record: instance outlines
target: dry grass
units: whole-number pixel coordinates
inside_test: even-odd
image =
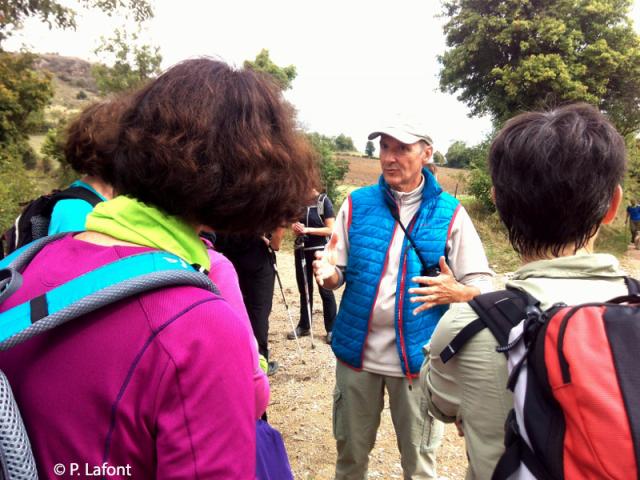
[[[340,157],[349,160],[349,171],[344,180],[344,184],[349,186],[358,187],[370,185],[376,182],[380,174],[380,166],[378,158],[366,158],[351,156],[340,155]],[[466,193],[465,186],[465,180],[467,173],[465,170],[455,169],[443,167],[438,167],[438,180],[444,190],[453,195],[462,195]]]

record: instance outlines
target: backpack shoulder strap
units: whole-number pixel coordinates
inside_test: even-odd
[[[94,207],[99,203],[103,201],[97,194],[90,190],[81,186],[71,186],[64,190],[57,192],[53,193],[54,204],[61,200],[68,199],[80,199],[85,201]]]
[[[468,302],[479,318],[466,325],[440,353],[441,360],[446,363],[475,335],[485,328],[489,329],[500,345],[507,345],[510,330],[524,318],[527,305],[536,305],[540,303],[525,292],[515,289],[507,289],[480,295]]]
[[[79,276],[41,295],[14,307],[0,314],[0,350],[6,350],[38,334],[56,327],[70,320],[126,298],[154,289],[178,285],[190,285],[219,294],[217,288],[206,275],[195,271],[192,266],[176,255],[161,251],[151,251],[122,258]],[[0,301],[4,300],[19,287],[21,280],[20,272],[14,266],[26,266],[24,259],[32,252],[24,251],[4,270],[0,271],[0,282],[3,277],[10,279],[0,297]],[[43,245],[35,245],[40,251]]]
[[[319,195],[317,202],[317,212],[320,217],[323,221],[325,220],[324,215],[324,201],[327,196],[327,195],[323,193]]]
[[[69,231],[56,234],[40,238],[15,250],[1,260],[0,261],[0,269],[10,268],[17,271],[21,271],[46,245],[63,237],[69,234]],[[2,294],[0,294],[0,304],[3,299]]]
[[[636,279],[632,277],[628,276],[624,277],[625,282],[628,289],[629,295],[640,295],[640,282]]]

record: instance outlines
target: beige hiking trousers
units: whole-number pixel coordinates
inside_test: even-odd
[[[336,369],[336,386],[334,392],[333,415],[333,431],[337,444],[336,480],[365,480],[367,476],[369,454],[374,445],[384,403],[385,388],[389,396],[390,411],[396,435],[405,480],[436,480],[436,451],[441,442],[445,425],[427,413],[426,402],[417,379],[413,381],[412,390],[408,378],[379,375],[363,371],[355,371],[338,361]]]

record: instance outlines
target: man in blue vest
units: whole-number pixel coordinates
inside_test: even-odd
[[[377,130],[369,135],[370,140],[380,137],[380,162],[382,174],[377,185],[361,188],[351,193],[339,211],[330,244],[314,263],[315,275],[320,284],[331,289],[346,285],[333,331],[332,348],[337,357],[333,424],[338,454],[335,479],[366,479],[369,453],[373,447],[384,403],[384,392],[386,387],[405,479],[435,479],[435,451],[442,437],[443,425],[428,414],[417,381],[423,357],[422,346],[427,343],[438,321],[451,302],[464,302],[491,288],[491,272],[480,240],[468,215],[456,199],[444,192],[426,167],[433,153],[432,138],[411,127],[401,126]],[[415,277],[430,276],[425,286],[416,283]]]

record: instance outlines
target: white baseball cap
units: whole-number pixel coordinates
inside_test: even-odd
[[[404,124],[402,125],[390,126],[376,130],[368,135],[368,139],[372,140],[384,134],[394,138],[399,141],[405,144],[412,144],[420,141],[424,141],[429,145],[433,145],[433,141],[429,135],[422,133],[418,133],[420,130],[410,125]]]

